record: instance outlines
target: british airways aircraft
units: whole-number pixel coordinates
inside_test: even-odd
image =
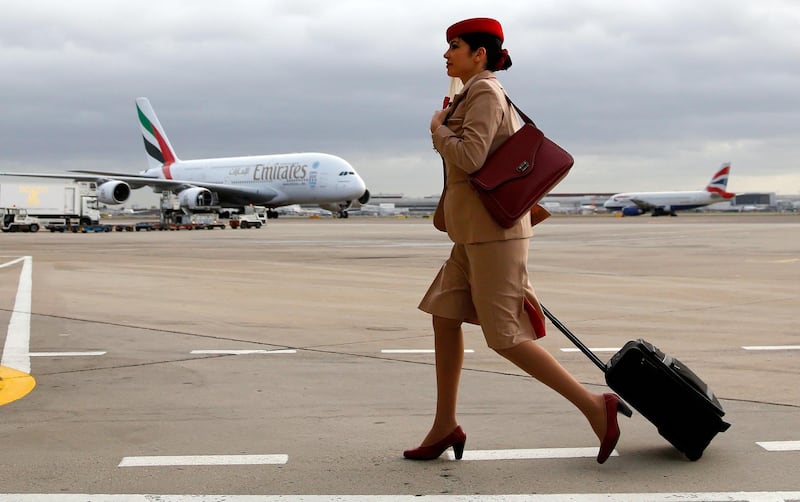
[[[133,189],[149,186],[157,193],[170,192],[176,193],[181,209],[200,210],[215,205],[225,208],[240,208],[251,204],[270,207],[269,216],[275,218],[278,214],[273,208],[296,204],[316,204],[343,217],[347,217],[347,211],[356,200],[363,204],[369,201],[369,193],[363,180],[349,163],[340,157],[323,153],[298,153],[186,160],[178,158],[148,99],[141,97],[136,99],[137,112],[149,164],[149,168],[137,174],[79,170],[63,174],[1,172],[0,175],[96,181],[98,201],[105,204],[120,204],[127,201]]]
[[[730,168],[730,163],[723,163],[704,190],[692,191],[650,192],[621,193],[614,195],[603,204],[608,211],[621,211],[623,216],[634,216],[649,212],[654,216],[668,215],[676,216],[676,211],[693,209],[729,199],[736,195],[726,191]]]

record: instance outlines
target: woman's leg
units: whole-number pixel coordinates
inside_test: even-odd
[[[464,354],[464,345],[461,321],[440,317],[433,315],[433,326],[435,338],[435,357],[437,394],[436,413],[433,426],[421,445],[426,446],[437,442],[452,432],[457,426],[456,411],[458,390]]]
[[[575,405],[586,416],[598,438],[602,441],[606,433],[606,407],[603,395],[590,392],[571,375],[550,353],[533,341],[526,341],[508,349],[495,350],[502,356],[539,381],[556,391]]]
[[[527,268],[529,241],[526,238],[469,245],[465,246],[470,266],[469,273],[473,302],[490,348],[497,339],[495,331],[513,331],[516,322],[529,322],[524,316],[512,321],[513,314],[520,309],[519,287],[520,281],[526,291],[532,289],[529,282]],[[598,438],[603,439],[606,434],[606,407],[603,395],[591,393],[571,376],[549,352],[533,341],[528,339],[508,349],[494,350],[530,375],[556,391],[575,405],[586,416]]]

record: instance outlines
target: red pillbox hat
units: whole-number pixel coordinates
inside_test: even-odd
[[[446,36],[448,42],[452,39],[468,33],[487,33],[496,36],[502,43],[504,40],[504,36],[501,24],[497,20],[490,18],[471,18],[455,23],[447,29]]]

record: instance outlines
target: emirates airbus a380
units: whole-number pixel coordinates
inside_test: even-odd
[[[4,172],[0,175],[68,179],[97,182],[97,201],[106,204],[120,204],[127,201],[133,189],[149,186],[157,193],[168,191],[177,194],[181,209],[200,210],[216,204],[224,208],[240,208],[247,205],[262,205],[271,209],[292,204],[316,204],[345,218],[353,201],[368,202],[369,193],[363,180],[349,163],[340,157],[323,153],[296,153],[187,160],[179,160],[148,99],[142,97],[136,99],[136,108],[150,168],[136,174],[78,170],[63,174]],[[270,217],[277,217],[277,212],[270,210]]]

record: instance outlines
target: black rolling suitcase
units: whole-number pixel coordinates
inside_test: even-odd
[[[543,311],[550,321],[604,372],[606,382],[611,389],[657,427],[659,433],[690,460],[697,460],[717,433],[726,431],[731,425],[723,420],[724,412],[719,402],[707,385],[686,366],[672,356],[665,354],[650,343],[642,339],[629,341],[605,364],[542,305]]]

